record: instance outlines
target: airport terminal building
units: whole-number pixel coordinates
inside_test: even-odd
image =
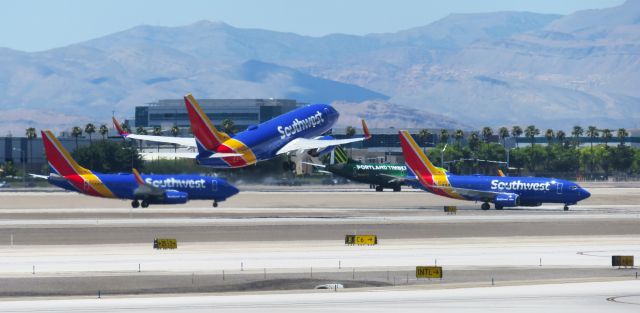
[[[258,124],[294,109],[304,104],[290,99],[198,99],[198,102],[207,115],[215,125],[221,125],[223,120],[229,119],[233,121],[235,125],[236,131],[244,131],[248,126]],[[135,119],[134,126],[147,128],[160,127],[164,130],[170,128],[174,125],[178,125],[181,128],[189,128],[190,124],[185,105],[183,99],[164,99],[141,106],[135,107]]]

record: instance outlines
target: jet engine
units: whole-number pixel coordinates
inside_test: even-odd
[[[501,193],[496,196],[494,202],[496,206],[505,207],[515,207],[520,205],[520,202],[519,195],[514,193]]]

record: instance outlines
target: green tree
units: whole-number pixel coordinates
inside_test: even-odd
[[[355,128],[351,126],[347,126],[345,130],[345,136],[346,134],[347,138],[350,138],[354,136],[356,132],[356,130]],[[349,157],[352,158],[352,153],[353,147],[350,143],[350,148]]]
[[[547,129],[545,132],[545,137],[547,141],[549,147],[550,146],[551,146],[553,142],[555,136],[554,135],[554,131],[551,129]]]
[[[420,139],[423,144],[424,142],[423,150],[426,154],[426,146],[427,146],[426,142],[431,136],[431,134],[429,130],[427,129],[421,129],[418,134],[418,138]]]
[[[161,127],[157,126],[154,126],[152,134],[155,136],[160,136],[162,135],[162,131]],[[159,154],[160,143],[161,142],[157,142],[157,151]]]
[[[30,127],[26,129],[26,137],[29,142],[29,160],[27,160],[29,165],[31,165],[33,161],[33,139],[37,138],[37,133],[35,128],[31,127]]]
[[[84,132],[88,135],[90,140],[90,144],[92,144],[92,134],[96,132],[96,128],[94,124],[90,123],[89,123],[85,125]]]
[[[481,133],[483,141],[486,143],[488,142],[491,136],[493,136],[493,131],[491,127],[485,126],[483,128]]]
[[[177,137],[180,133],[180,129],[178,125],[176,124],[174,124],[170,130],[170,132],[173,137]],[[174,153],[178,152],[177,151],[177,144],[174,144]]]
[[[608,147],[608,142],[612,139],[613,135],[611,129],[606,128],[602,130],[602,137],[605,144],[605,147]]]
[[[513,136],[516,140],[516,148],[518,148],[518,143],[517,139],[523,134],[523,131],[521,127],[519,126],[513,126],[511,132],[512,138]]]
[[[458,145],[459,146],[461,142],[461,141],[464,137],[464,133],[461,129],[457,129],[454,134],[454,138],[457,146]]]
[[[600,134],[596,126],[588,126],[586,133],[587,135],[590,139],[590,148],[593,149],[593,143],[595,139],[595,138],[599,137]]]
[[[141,135],[146,135],[148,134],[147,130],[143,127],[142,126],[138,126],[136,129],[136,134]]]
[[[131,133],[131,127],[128,122],[129,121],[125,121],[122,125],[122,129],[127,133]]]
[[[531,140],[531,145],[533,146],[535,143],[535,137],[540,134],[540,132],[538,128],[537,128],[533,125],[529,125],[525,130],[525,136]]]
[[[144,165],[136,148],[130,141],[108,141],[107,140],[97,142],[93,145],[85,146],[75,150],[72,154],[75,160],[81,165],[87,167],[91,167],[91,170],[104,173],[127,172],[131,171],[132,166],[142,171],[144,169]]]
[[[620,144],[620,145],[624,145],[625,141],[625,140],[629,135],[628,131],[624,128],[619,128],[617,131],[617,136],[619,140]]]
[[[578,147],[580,143],[579,138],[583,135],[584,131],[582,127],[577,125],[575,126],[574,126],[572,131],[571,133],[574,138],[574,143],[575,147]]]
[[[448,143],[449,135],[449,133],[447,129],[441,129],[440,134],[440,142],[443,143]]]
[[[98,133],[102,136],[102,140],[104,141],[109,132],[108,128],[106,124],[101,124],[99,128]]]
[[[79,138],[82,134],[82,128],[78,126],[74,126],[71,131],[71,136],[74,137],[75,141],[75,148],[77,151],[78,147],[78,136]]]
[[[221,124],[222,126],[223,131],[228,134],[232,135],[236,132],[235,125],[234,121],[232,119],[226,118],[228,119],[224,119]]]
[[[556,133],[556,137],[559,143],[563,145],[565,141],[566,137],[566,133],[562,130],[558,130]]]
[[[472,151],[474,151],[478,150],[480,142],[480,137],[478,133],[474,131],[473,133],[472,131],[468,138],[469,146]]]
[[[505,143],[505,139],[509,137],[509,131],[507,127],[500,127],[498,131],[498,134],[503,145],[504,147]]]

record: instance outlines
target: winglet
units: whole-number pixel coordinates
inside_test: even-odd
[[[140,186],[144,186],[145,184],[145,183],[141,176],[137,170],[138,169],[133,168],[132,171],[133,174],[136,181]]]
[[[501,169],[498,169],[498,176],[503,177],[505,177],[506,176]]]
[[[371,138],[371,134],[370,133],[367,125],[364,119],[362,119],[362,126],[364,137],[365,139],[369,139]]]
[[[128,133],[127,133],[121,125],[113,115],[112,119],[114,126],[116,129],[119,135],[123,137],[125,137],[130,134]]]

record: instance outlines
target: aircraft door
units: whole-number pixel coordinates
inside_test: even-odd
[[[211,180],[212,191],[217,192],[218,190],[218,181],[216,180]]]
[[[563,183],[557,183],[557,194],[562,194],[563,192]]]

